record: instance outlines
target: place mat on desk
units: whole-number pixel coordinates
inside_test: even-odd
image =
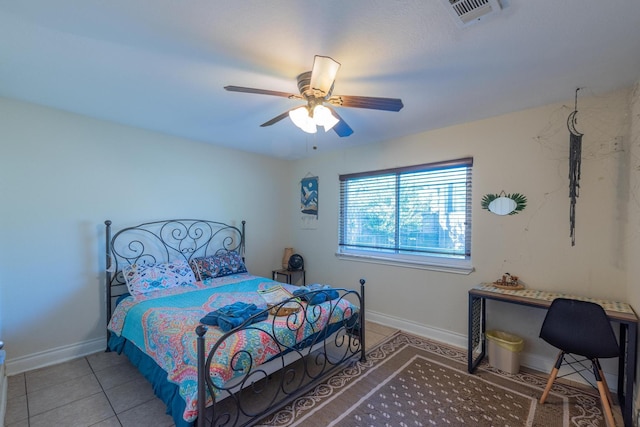
[[[626,303],[606,300],[573,295],[569,294],[530,289],[514,290],[498,288],[489,283],[485,283],[474,288],[476,289],[501,294],[518,296],[521,297],[548,301],[550,302],[557,298],[567,298],[597,303],[603,307],[606,311],[610,311],[622,313],[635,314],[630,305]]]

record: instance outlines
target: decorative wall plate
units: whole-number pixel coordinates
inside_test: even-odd
[[[498,215],[513,215],[518,213],[526,207],[527,201],[527,197],[519,193],[506,194],[503,190],[500,194],[486,194],[482,199],[481,204],[482,208]]]

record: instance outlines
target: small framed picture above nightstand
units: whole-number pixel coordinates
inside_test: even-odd
[[[277,269],[272,271],[272,279],[279,282],[289,284],[303,286],[306,284],[306,277],[304,269],[296,270],[281,269]]]

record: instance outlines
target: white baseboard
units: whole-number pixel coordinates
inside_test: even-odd
[[[467,349],[467,336],[442,329],[430,327],[407,320],[372,311],[366,310],[366,320],[402,330],[416,335],[431,339],[463,349]]]
[[[30,355],[6,361],[6,375],[10,376],[24,372],[60,363],[101,351],[106,350],[106,338],[103,337],[53,349]]]
[[[367,320],[387,326],[395,328],[420,336],[447,344],[466,350],[468,345],[467,335],[464,335],[442,329],[430,327],[407,320],[372,311],[367,310],[366,315]],[[556,360],[538,355],[522,352],[520,355],[520,365],[544,373],[550,372]],[[618,374],[604,373],[610,389],[616,392],[618,380]],[[577,374],[569,375],[563,378],[582,384],[588,384],[584,379]],[[562,367],[559,372],[559,377],[568,374],[572,370]]]

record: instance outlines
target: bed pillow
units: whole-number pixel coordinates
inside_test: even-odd
[[[244,273],[248,272],[246,267],[240,255],[235,251],[231,251],[221,254],[196,258],[191,261],[196,267],[199,274],[199,279],[204,280],[217,277],[221,277],[233,274]]]
[[[132,295],[143,294],[152,291],[171,288],[178,286],[192,285],[196,280],[193,271],[184,259],[178,259],[169,263],[157,264],[133,264],[124,268],[122,271],[129,291]]]

